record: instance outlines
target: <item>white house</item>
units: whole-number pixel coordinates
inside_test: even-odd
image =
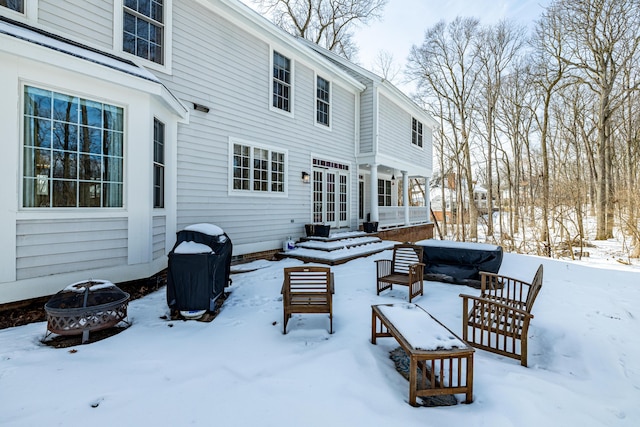
[[[69,283],[90,278],[106,278],[115,283],[148,277],[166,268],[166,255],[175,241],[175,232],[188,224],[207,222],[221,226],[233,240],[235,257],[281,248],[284,237],[303,235],[305,223],[322,222],[344,230],[357,229],[367,214],[382,225],[406,225],[429,221],[425,206],[420,212],[407,204],[390,189],[411,177],[431,177],[431,119],[389,82],[282,31],[237,0],[90,0],[79,2],[48,0],[13,0],[0,3],[0,106],[5,152],[0,161],[1,190],[0,233],[4,247],[0,261],[0,304],[53,294]]]

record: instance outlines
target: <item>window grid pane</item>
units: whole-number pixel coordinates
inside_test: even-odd
[[[273,106],[284,111],[290,111],[291,67],[290,60],[277,52],[274,51],[273,56]]]
[[[24,13],[24,0],[0,0],[0,6],[2,6],[20,13]]]
[[[163,37],[164,30],[163,19],[163,0],[136,0],[130,1],[128,0],[124,2],[123,19],[123,50],[139,57],[161,64],[164,62],[163,55],[163,46],[164,42]]]
[[[122,108],[27,86],[24,93],[24,120],[23,207],[122,207],[123,160],[122,149],[123,131]],[[115,140],[119,141],[116,148],[117,155],[108,155],[105,149],[106,145],[103,141],[106,111],[119,119],[110,121],[111,133]],[[105,198],[103,188],[107,181],[117,184],[110,197]]]
[[[330,96],[330,83],[326,80],[320,77],[317,77],[317,123],[329,126]]]
[[[165,169],[164,158],[164,142],[165,136],[164,125],[165,124],[154,118],[154,173],[153,177],[154,181],[154,203],[153,208],[164,208],[164,187],[165,189],[164,180]]]
[[[262,192],[283,193],[285,190],[285,154],[261,148],[247,146],[239,144],[234,144],[233,149],[233,190],[242,190],[254,192]]]

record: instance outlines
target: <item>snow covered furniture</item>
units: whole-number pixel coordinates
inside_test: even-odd
[[[401,285],[409,287],[409,302],[418,295],[423,295],[423,284],[424,264],[421,262],[423,250],[421,246],[409,244],[399,244],[394,246],[392,260],[376,260],[377,276],[377,295],[387,289],[392,289],[392,285]]]
[[[497,274],[481,273],[481,292],[478,297],[462,294],[463,302],[463,339],[475,347],[502,355],[520,360],[522,366],[527,366],[527,337],[530,320],[534,317],[531,313],[533,305],[542,285],[543,275],[543,267],[541,263],[531,283]]]
[[[301,266],[299,267],[290,267],[284,269],[284,282],[282,291],[283,297],[284,322],[283,333],[287,334],[287,323],[293,314],[325,313],[329,314],[330,327],[328,332],[333,333],[332,326],[332,295],[334,291],[333,286],[333,277],[328,267],[313,267]]]
[[[420,306],[406,303],[402,304],[372,305],[372,329],[371,341],[374,345],[379,337],[394,337],[410,358],[409,377],[409,404],[416,406],[417,397],[464,393],[466,399],[464,403],[471,403],[473,399],[473,360],[474,350]]]
[[[423,256],[421,260],[425,265],[424,273],[425,279],[470,286],[476,288],[480,288],[480,271],[498,273],[503,257],[502,247],[496,245],[470,242],[461,242],[444,240],[428,239],[417,242],[423,249]]]

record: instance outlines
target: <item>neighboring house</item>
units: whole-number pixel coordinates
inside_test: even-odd
[[[101,277],[116,283],[148,277],[164,269],[177,231],[192,223],[210,222],[221,226],[233,240],[235,257],[280,249],[286,236],[302,236],[305,223],[322,222],[344,230],[357,229],[367,214],[384,225],[427,222],[426,208],[413,219],[413,209],[400,208],[391,177],[431,177],[431,120],[395,87],[378,77],[288,35],[237,0],[89,0],[77,3],[52,0],[11,0],[0,3],[0,109],[5,151],[0,163],[2,209],[0,234],[4,247],[0,261],[0,303],[50,295],[75,281]]]

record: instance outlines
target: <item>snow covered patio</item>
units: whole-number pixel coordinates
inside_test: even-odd
[[[501,273],[509,276],[530,278],[540,262],[545,268],[544,284],[533,311],[534,315],[529,334],[529,369],[514,360],[476,349],[474,360],[473,404],[426,408],[408,406],[407,381],[397,371],[388,354],[398,346],[393,339],[379,340],[376,346],[371,344],[371,305],[406,302],[406,289],[395,289],[377,297],[375,291],[375,259],[390,258],[389,250],[330,268],[335,275],[334,335],[327,332],[327,319],[321,315],[293,316],[289,333],[283,336],[281,290],[284,267],[302,264],[298,260],[255,261],[253,271],[232,274],[233,283],[219,316],[211,322],[165,320],[168,310],[164,289],[138,300],[130,301],[129,316],[132,326],[117,335],[93,344],[58,350],[39,343],[47,328],[44,322],[0,330],[0,426],[62,425],[71,426],[155,425],[248,426],[444,426],[449,425],[536,426],[636,426],[640,421],[640,338],[638,331],[640,292],[638,268],[611,263],[604,268],[592,257],[588,263],[559,261],[505,253]],[[478,293],[475,289],[436,282],[425,282],[425,295],[414,300],[457,335],[461,329],[462,302],[459,293]]]

